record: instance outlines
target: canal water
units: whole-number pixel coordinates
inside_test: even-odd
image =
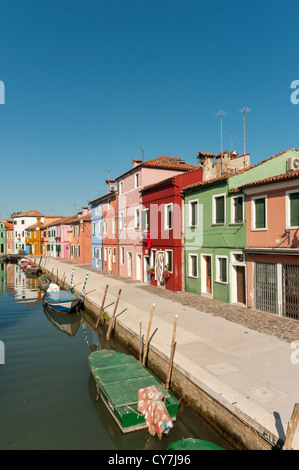
[[[95,333],[90,326],[84,312],[60,316],[52,311],[44,309],[37,279],[27,278],[16,264],[0,263],[0,342],[2,357],[0,354],[0,450],[73,450],[163,450],[174,441],[186,437],[200,438],[211,441],[225,448],[230,449],[229,445],[185,405],[180,405],[177,419],[168,436],[159,440],[157,436],[151,436],[147,430],[138,431],[124,436],[101,400],[96,401],[96,387],[89,369],[87,358],[90,352],[98,348],[112,348],[127,352],[122,345],[111,340],[108,346],[103,332]]]

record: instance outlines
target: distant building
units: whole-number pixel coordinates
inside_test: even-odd
[[[20,253],[25,251],[29,252],[29,245],[26,249],[26,232],[27,228],[37,223],[37,220],[40,219],[40,221],[44,222],[44,215],[38,211],[34,210],[23,212],[24,213],[17,214],[12,217],[13,221],[14,235],[14,253]]]

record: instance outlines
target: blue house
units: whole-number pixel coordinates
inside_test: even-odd
[[[92,267],[102,270],[103,266],[103,221],[102,217],[103,213],[102,207],[101,198],[98,198],[89,202],[91,209],[91,221],[92,243]]]

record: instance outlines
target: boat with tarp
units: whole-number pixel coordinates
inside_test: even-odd
[[[43,296],[43,303],[51,308],[60,312],[71,312],[75,310],[78,306],[80,302],[80,297],[73,293],[69,291],[64,290],[60,290],[59,286],[53,283],[51,283],[46,291]]]
[[[205,440],[200,439],[188,438],[184,438],[180,440],[172,443],[172,444],[167,447],[167,450],[181,451],[192,450],[225,450],[225,449],[215,444]]]
[[[160,380],[140,362],[134,357],[118,351],[105,349],[95,351],[90,354],[88,358],[89,366],[95,381],[98,394],[97,398],[101,397],[107,408],[119,426],[123,433],[126,433],[148,428],[153,436],[156,432],[160,439],[163,432],[167,433],[172,426],[172,421],[176,420],[179,403],[170,391],[164,387]],[[144,416],[148,410],[145,404],[149,404],[152,409],[154,409],[154,405],[158,404],[157,412],[156,416],[152,416],[151,422]],[[158,415],[157,426],[153,424]],[[163,404],[165,410],[161,410],[161,403]]]

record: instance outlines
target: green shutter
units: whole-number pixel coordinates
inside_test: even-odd
[[[215,220],[216,224],[223,224],[224,222],[224,200],[225,202],[224,196],[219,196],[221,197],[216,197],[215,201],[216,209],[216,216]]]
[[[290,221],[291,227],[295,227],[299,226],[299,193],[293,193],[291,194],[290,195]]]
[[[265,228],[266,226],[265,207],[265,198],[255,199],[255,228]]]
[[[243,197],[236,197],[234,200],[234,222],[237,223],[243,222]]]
[[[221,261],[221,281],[223,282],[227,282],[227,262],[226,258],[222,258]]]

